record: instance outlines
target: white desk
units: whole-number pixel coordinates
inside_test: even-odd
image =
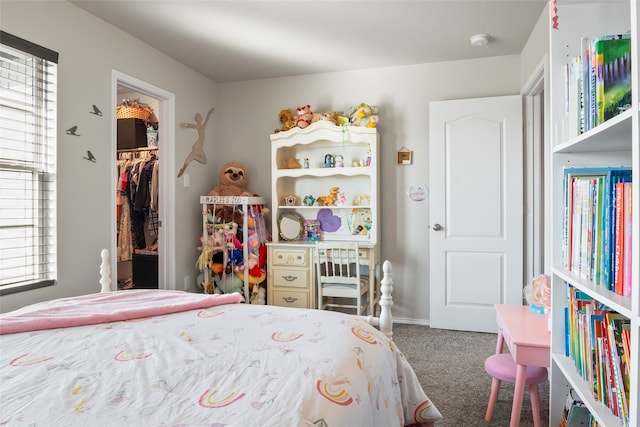
[[[306,308],[317,308],[316,280],[314,256],[315,243],[307,241],[291,241],[289,242],[268,242],[267,275],[267,303],[273,305]],[[374,306],[379,302],[380,296],[379,274],[377,274],[380,256],[379,251],[379,245],[360,243],[360,264],[368,266],[370,278],[375,278],[375,291]]]

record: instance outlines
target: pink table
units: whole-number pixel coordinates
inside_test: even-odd
[[[518,427],[520,418],[525,385],[527,365],[550,367],[550,333],[548,329],[548,316],[534,313],[527,306],[495,304],[499,331],[496,349],[496,353],[502,353],[505,342],[517,366],[510,427]]]

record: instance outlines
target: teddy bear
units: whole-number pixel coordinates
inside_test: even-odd
[[[299,169],[302,167],[299,162],[295,157],[289,157],[285,159],[285,168],[288,169]]]
[[[363,127],[376,128],[378,121],[378,107],[363,103],[358,104],[358,105],[351,107],[343,113],[344,115],[349,118],[350,123],[355,126]]]
[[[218,184],[214,189],[209,192],[209,196],[251,196],[252,194],[246,190],[246,185],[248,181],[247,170],[246,166],[242,163],[233,161],[225,164],[219,171],[218,180]]]
[[[303,129],[307,127],[311,124],[313,119],[313,114],[310,105],[305,105],[297,108],[297,115],[295,121],[295,126]]]
[[[281,129],[275,129],[273,133],[277,133],[281,131],[285,131],[289,130],[294,127],[295,127],[295,123],[293,113],[290,109],[284,109],[279,112],[279,120],[281,124]]]

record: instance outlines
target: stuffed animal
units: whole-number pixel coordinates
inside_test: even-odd
[[[531,283],[524,288],[525,299],[530,305],[531,310],[543,314],[549,312],[551,305],[550,277],[541,274],[533,278]]]
[[[337,197],[339,189],[338,187],[332,187],[330,190],[330,194],[325,196],[319,196],[316,200],[317,205],[322,206],[334,206],[336,205]]]
[[[211,196],[251,196],[252,194],[245,189],[248,179],[246,166],[242,163],[238,162],[229,162],[220,169],[218,177],[218,185],[208,194]]]
[[[328,121],[334,124],[337,124],[338,114],[339,116],[338,112],[334,111],[329,111],[324,113],[321,120]]]
[[[282,109],[279,114],[279,120],[281,124],[281,128],[274,130],[274,133],[277,133],[281,131],[285,131],[289,130],[295,126],[294,116],[292,111],[289,109]]]
[[[345,116],[349,117],[350,123],[355,126],[363,127],[376,128],[378,121],[378,107],[369,105],[370,104],[362,103],[348,109],[344,114]]]
[[[309,126],[312,122],[313,118],[313,114],[311,110],[310,105],[305,105],[297,108],[297,115],[295,121],[295,126],[301,128],[305,128]]]
[[[220,274],[216,274],[213,280],[215,287],[214,294],[227,294],[236,292],[242,295],[242,301],[244,301],[244,284],[243,280],[239,278],[236,274],[226,274],[223,279]]]
[[[266,303],[266,290],[262,287],[258,285],[255,285],[252,290],[250,298],[250,303],[253,304],[265,305]]]
[[[319,121],[323,119],[323,114],[319,113],[312,113],[312,117],[311,122],[314,123]]]
[[[299,162],[296,158],[292,157],[289,157],[285,159],[285,169],[300,169],[301,167],[300,163]]]

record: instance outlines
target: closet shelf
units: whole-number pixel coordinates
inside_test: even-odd
[[[153,151],[155,150],[156,151],[160,148],[156,147],[141,147],[139,148],[119,149],[117,151],[118,153],[131,152],[136,152]]]

